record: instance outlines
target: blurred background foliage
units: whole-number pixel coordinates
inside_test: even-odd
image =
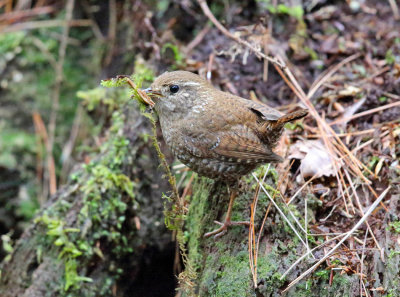
[[[107,127],[112,112],[119,104],[106,96],[105,90],[98,86],[101,80],[120,74],[137,74],[148,84],[154,77],[154,71],[144,60],[151,58],[151,48],[154,44],[149,45],[144,40],[152,39],[151,30],[155,30],[150,23],[143,24],[153,17],[161,19],[182,9],[179,4],[169,0],[155,1],[132,1],[124,0],[98,1],[94,0],[74,1],[22,1],[0,1],[0,234],[4,235],[0,245],[0,260],[10,251],[9,244],[21,234],[27,223],[52,194],[52,180],[58,188],[67,182],[71,172],[77,164],[90,162],[90,153],[95,152],[102,142],[101,130]],[[164,57],[162,67],[176,69],[184,63],[174,37],[170,35],[159,52]],[[65,33],[64,21],[68,16],[68,6],[72,3],[73,9],[71,19],[73,23]],[[160,21],[157,25],[164,30],[168,24]],[[55,113],[54,136],[52,134],[52,117]],[[182,33],[183,38],[189,40],[193,36]],[[64,41],[65,49],[61,48]]]
[[[72,27],[68,36],[63,36],[63,26],[40,27],[30,30],[15,30],[14,26],[19,22],[5,18],[0,26],[0,234],[11,232],[14,238],[18,237],[27,221],[34,215],[36,211],[49,197],[48,174],[54,174],[58,184],[64,184],[74,165],[84,159],[85,152],[89,151],[100,131],[103,121],[95,121],[82,109],[81,98],[91,113],[100,103],[93,97],[89,100],[83,93],[77,94],[79,90],[86,91],[98,86],[103,63],[102,59],[107,49],[104,39],[95,38],[92,27]],[[64,20],[65,10],[62,1],[34,1],[29,8],[33,11],[42,8],[50,8],[52,13],[24,19],[27,23],[32,19],[43,24],[47,20]],[[50,141],[48,133],[48,125],[56,96],[59,96],[52,153],[55,165],[54,172],[48,170],[46,142]],[[67,48],[62,70],[63,79],[59,90],[55,89],[59,59],[60,44],[63,38],[67,38]],[[74,17],[84,14],[84,9],[78,4],[74,11]],[[14,5],[9,13],[17,15],[28,10],[19,10]],[[94,8],[96,1],[91,1],[84,4]],[[7,7],[3,4],[0,10],[6,13]]]

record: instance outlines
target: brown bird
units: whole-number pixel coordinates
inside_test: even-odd
[[[164,139],[176,157],[183,163],[200,175],[215,179],[222,180],[229,184],[236,182],[240,177],[249,173],[261,164],[282,162],[282,157],[272,152],[282,134],[284,124],[302,118],[308,114],[307,110],[303,109],[284,115],[272,108],[216,89],[210,83],[194,73],[183,71],[175,71],[167,72],[156,78],[150,88],[145,90],[155,103],[154,107],[158,115]],[[225,221],[220,228],[205,234],[205,236],[215,235],[219,236],[225,233],[228,226],[240,224],[248,224],[248,222],[234,222],[230,220],[233,202],[236,196],[236,189],[231,194],[228,210]]]

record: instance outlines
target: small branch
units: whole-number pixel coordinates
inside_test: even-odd
[[[328,253],[315,264],[310,268],[304,272],[298,277],[288,285],[288,286],[282,293],[286,292],[297,283],[306,276],[315,270],[322,263],[334,253],[336,249],[340,247],[341,244],[345,241],[362,225],[375,209],[377,206],[383,199],[386,195],[390,189],[390,185],[389,187],[385,189],[382,193],[374,202],[369,208],[367,212],[364,215],[352,229],[346,233],[346,235],[339,241],[337,245],[331,249]]]
[[[32,17],[39,15],[42,15],[51,13],[55,11],[55,7],[51,6],[46,6],[42,7],[37,7],[29,10],[15,11],[7,13],[5,13],[2,15],[0,15],[0,23],[3,22],[12,22],[21,21],[21,19]]]
[[[68,140],[64,145],[61,156],[62,168],[61,167],[60,182],[63,183],[67,180],[68,174],[68,165],[70,158],[70,157],[75,146],[76,140],[78,136],[81,125],[83,113],[83,109],[81,104],[78,104],[77,108],[76,109],[74,121],[72,125],[70,135]]]
[[[114,0],[109,0],[109,23],[107,41],[108,48],[106,57],[104,61],[104,65],[108,65],[111,63],[114,52],[115,43],[117,27],[117,14],[116,1]]]
[[[361,112],[353,115],[353,116],[345,118],[338,119],[334,121],[329,123],[331,126],[335,124],[341,123],[341,122],[353,120],[357,118],[365,116],[371,114],[387,109],[392,108],[398,106],[400,106],[400,101],[398,101],[382,106]]]
[[[42,183],[43,168],[42,165],[42,150],[41,143],[46,147],[48,146],[48,134],[44,123],[39,113],[37,112],[33,112],[32,116],[36,134],[38,138],[37,153],[37,176],[38,184],[42,190],[39,196],[38,200],[41,206],[46,200],[47,195],[47,191],[44,191],[44,189],[47,189],[47,184]],[[51,158],[47,158],[47,162],[49,171],[54,168],[54,160],[52,156],[49,157]]]
[[[346,235],[346,233],[342,233],[344,234],[339,234],[332,238],[327,240],[321,244],[308,251],[299,258],[284,272],[280,278],[280,280],[283,280],[290,271],[295,267],[305,258],[310,254],[320,248],[335,240],[339,239],[341,237]],[[318,234],[318,236],[322,236],[322,234]],[[310,234],[308,235],[312,235],[314,234]]]
[[[393,12],[394,18],[395,20],[399,20],[400,19],[400,15],[399,10],[397,4],[395,0],[388,0],[390,5]]]
[[[81,3],[83,9],[86,13],[92,22],[92,28],[93,32],[97,39],[98,39],[104,42],[105,41],[105,37],[101,31],[101,30],[95,18],[91,8],[87,0],[82,0]]]
[[[197,46],[201,43],[204,38],[209,32],[211,28],[210,25],[206,24],[206,25],[196,36],[186,47],[184,50],[185,54],[187,55]]]
[[[279,67],[283,69],[286,67],[284,63],[283,62],[279,62],[277,59],[270,57],[266,55],[257,48],[253,46],[253,45],[237,36],[236,36],[228,31],[215,17],[209,8],[205,0],[198,0],[198,2],[204,13],[210,20],[224,35],[238,43],[250,49],[257,57],[262,58],[271,62]]]
[[[32,21],[20,23],[13,25],[0,28],[0,33],[6,33],[19,31],[36,29],[40,28],[59,27],[65,26],[65,24],[69,27],[83,27],[92,26],[93,24],[91,20],[85,19],[81,19],[77,20],[71,20],[66,23],[65,20],[54,20],[36,21]]]
[[[296,229],[290,221],[272,198],[268,192],[253,172],[252,174],[253,178],[255,179],[260,186],[261,188],[278,211],[282,217],[286,222],[292,230],[302,243],[305,247],[307,251],[310,251],[309,247],[302,238]]]
[[[309,90],[307,96],[308,98],[312,98],[313,96],[320,87],[323,84],[329,80],[329,78],[346,64],[354,60],[359,58],[361,56],[360,52],[346,58],[340,62],[324,72],[314,81]]]
[[[69,22],[72,18],[72,16],[74,5],[74,0],[68,0],[66,7],[66,16],[64,22],[64,27],[63,34],[60,45],[58,59],[55,71],[55,84],[53,92],[53,101],[48,128],[49,134],[49,139],[48,144],[46,148],[48,160],[52,159],[55,134],[57,115],[59,107],[59,102],[61,86],[63,78],[63,68],[68,40],[69,30]],[[48,175],[49,181],[49,189],[50,195],[54,195],[57,189],[55,172],[51,172],[50,168],[55,170],[54,163],[48,163],[49,167]]]

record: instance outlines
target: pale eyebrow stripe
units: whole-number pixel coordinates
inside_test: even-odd
[[[184,82],[180,84],[183,86],[199,86],[200,84],[201,83],[193,82]]]

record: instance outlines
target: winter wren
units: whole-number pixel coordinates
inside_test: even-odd
[[[229,184],[237,181],[240,177],[249,173],[261,164],[281,162],[282,158],[272,151],[282,134],[285,123],[302,118],[307,115],[307,111],[303,109],[282,116],[279,112],[272,108],[216,89],[210,83],[193,73],[185,71],[166,72],[158,77],[146,92],[155,103],[155,109],[158,114],[164,139],[176,157],[183,163],[199,174],[214,179],[223,180]],[[219,223],[221,227],[204,235],[207,236],[224,234],[230,225],[247,224],[249,222],[232,222],[230,219],[233,203],[236,196],[236,188],[231,194],[227,215],[224,223]]]
[[[261,164],[281,162],[282,158],[272,151],[282,134],[285,123],[302,118],[307,115],[307,111],[302,109],[283,116],[273,108],[215,89],[210,83],[193,73],[185,71],[164,72],[146,91],[155,102],[155,109],[158,115],[164,139],[176,157],[183,163],[199,174],[214,179],[220,179],[231,182],[252,171]]]

